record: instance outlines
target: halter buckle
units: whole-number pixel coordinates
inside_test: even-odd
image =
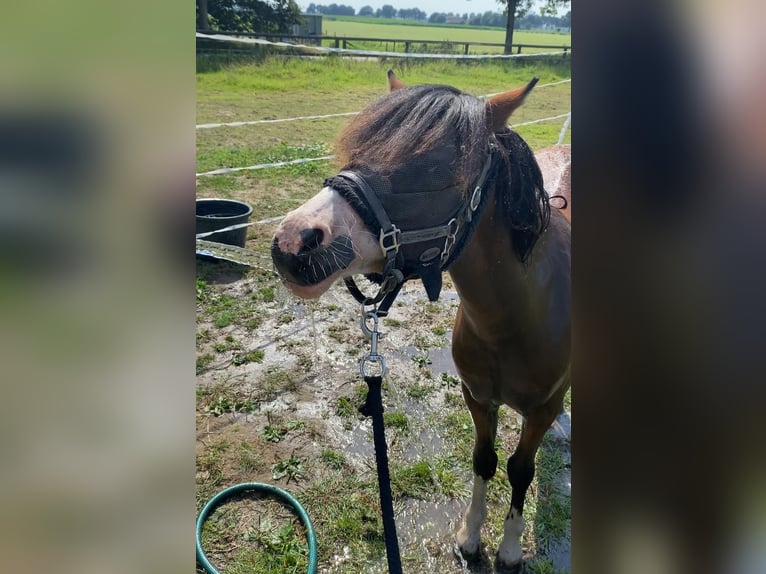
[[[460,228],[460,222],[456,218],[452,218],[447,225],[447,235],[441,256],[441,261],[443,265],[448,260],[449,255],[457,240],[457,234]]]
[[[479,205],[481,198],[482,188],[479,184],[475,189],[471,197],[469,205],[471,212],[475,212]]]
[[[392,229],[386,232],[381,228],[379,239],[380,246],[385,256],[387,256],[390,251],[398,252],[400,245],[400,231],[396,226],[392,224]]]

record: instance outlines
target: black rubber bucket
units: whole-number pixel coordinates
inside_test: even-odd
[[[248,222],[253,210],[251,206],[243,202],[225,199],[196,199],[196,234],[204,233],[221,229],[234,225]],[[243,247],[245,246],[247,227],[237,229],[214,234],[204,237],[205,240]]]

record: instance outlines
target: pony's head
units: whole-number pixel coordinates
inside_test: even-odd
[[[430,232],[412,232],[408,237],[424,242],[419,265],[431,265],[440,274],[439,262],[444,262],[444,252],[437,247],[445,243],[450,220],[470,202],[474,184],[482,177],[486,178],[493,134],[506,130],[506,121],[535,85],[536,79],[524,87],[494,96],[486,102],[449,86],[427,85],[407,87],[389,70],[390,92],[363,110],[343,131],[336,144],[336,157],[342,169],[338,177],[327,179],[322,190],[305,204],[287,214],[276,230],[271,249],[274,263],[286,286],[296,295],[306,298],[319,298],[337,279],[357,274],[375,276],[385,269],[388,251],[401,237],[382,237],[378,210],[382,208],[398,231],[434,229]],[[367,185],[371,194],[382,199],[377,208],[353,190]],[[436,226],[444,226],[447,232],[440,234]]]

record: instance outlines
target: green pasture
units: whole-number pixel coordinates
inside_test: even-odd
[[[499,28],[481,27],[397,24],[393,23],[374,23],[369,21],[335,20],[323,19],[322,27],[324,35],[343,37],[359,37],[385,39],[435,41],[441,41],[453,43],[468,42],[505,43],[505,31]],[[514,34],[514,44],[534,44],[556,46],[571,46],[571,34],[566,34],[516,30]],[[470,49],[470,53],[502,53],[502,47],[477,46]],[[368,43],[355,42],[352,47],[368,48]],[[521,53],[533,53],[547,50],[527,48]],[[393,47],[390,42],[388,51],[402,51],[404,47]],[[334,45],[332,41],[324,41],[326,45]],[[375,49],[382,49],[378,45]]]
[[[555,64],[536,62],[532,59],[484,62],[361,61],[337,58],[311,59],[272,57],[262,62],[232,66],[197,74],[197,123],[221,123],[355,112],[387,92],[386,70],[393,68],[402,80],[409,84],[434,83],[453,85],[477,95],[499,92],[525,84],[533,77],[540,77],[540,84],[552,83],[570,77],[568,61]],[[330,154],[334,140],[351,117],[330,118],[227,128],[197,130],[197,172],[326,155]],[[570,109],[571,83],[536,89],[512,119],[513,124],[567,113]],[[556,143],[563,119],[518,128],[533,149]],[[198,179],[198,193],[216,193],[223,180],[213,177]],[[331,168],[325,161],[322,165],[308,164],[289,169],[308,173]],[[258,173],[241,173],[240,177],[274,178],[279,170],[266,170]]]

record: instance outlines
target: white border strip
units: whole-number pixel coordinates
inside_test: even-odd
[[[568,116],[572,113],[570,112],[566,113],[555,116],[530,121],[517,124],[510,124],[510,127],[513,128],[541,123],[554,120],[563,118]]]
[[[361,112],[347,112],[345,113],[340,113],[321,115],[305,116],[277,119],[270,119],[247,121],[240,121],[221,123],[212,123],[196,125],[196,129],[208,129],[220,127],[236,127],[248,125],[252,125],[276,123],[293,121],[321,119],[350,116],[359,114]],[[571,82],[571,78],[536,86],[536,89]],[[485,98],[497,95],[497,94],[488,94],[479,97]]]
[[[329,155],[316,158],[302,158],[294,160],[249,166],[245,167],[223,168],[206,172],[196,173],[196,177],[219,175],[248,170],[255,170],[280,167],[311,162],[322,161],[333,159],[335,155]]]
[[[356,115],[361,112],[348,112],[346,113],[340,113],[324,115],[305,116],[277,119],[269,119],[249,121],[242,121],[223,123],[213,123],[196,125],[196,129],[207,129],[226,126],[227,127],[236,127],[248,125],[264,124],[304,120],[308,120],[329,118]]]
[[[329,155],[316,158],[302,158],[288,161],[254,165],[252,166],[229,168],[223,168],[206,172],[197,173],[196,177],[210,176],[226,174],[238,172],[280,167],[311,162],[322,161],[333,159],[335,155]],[[516,128],[559,119],[566,117],[571,117],[571,112],[554,116],[511,125],[512,128]]]
[[[558,141],[557,140],[557,145],[561,145],[563,143],[566,134],[570,126],[571,122],[571,111],[567,116],[566,120],[561,130]]]

